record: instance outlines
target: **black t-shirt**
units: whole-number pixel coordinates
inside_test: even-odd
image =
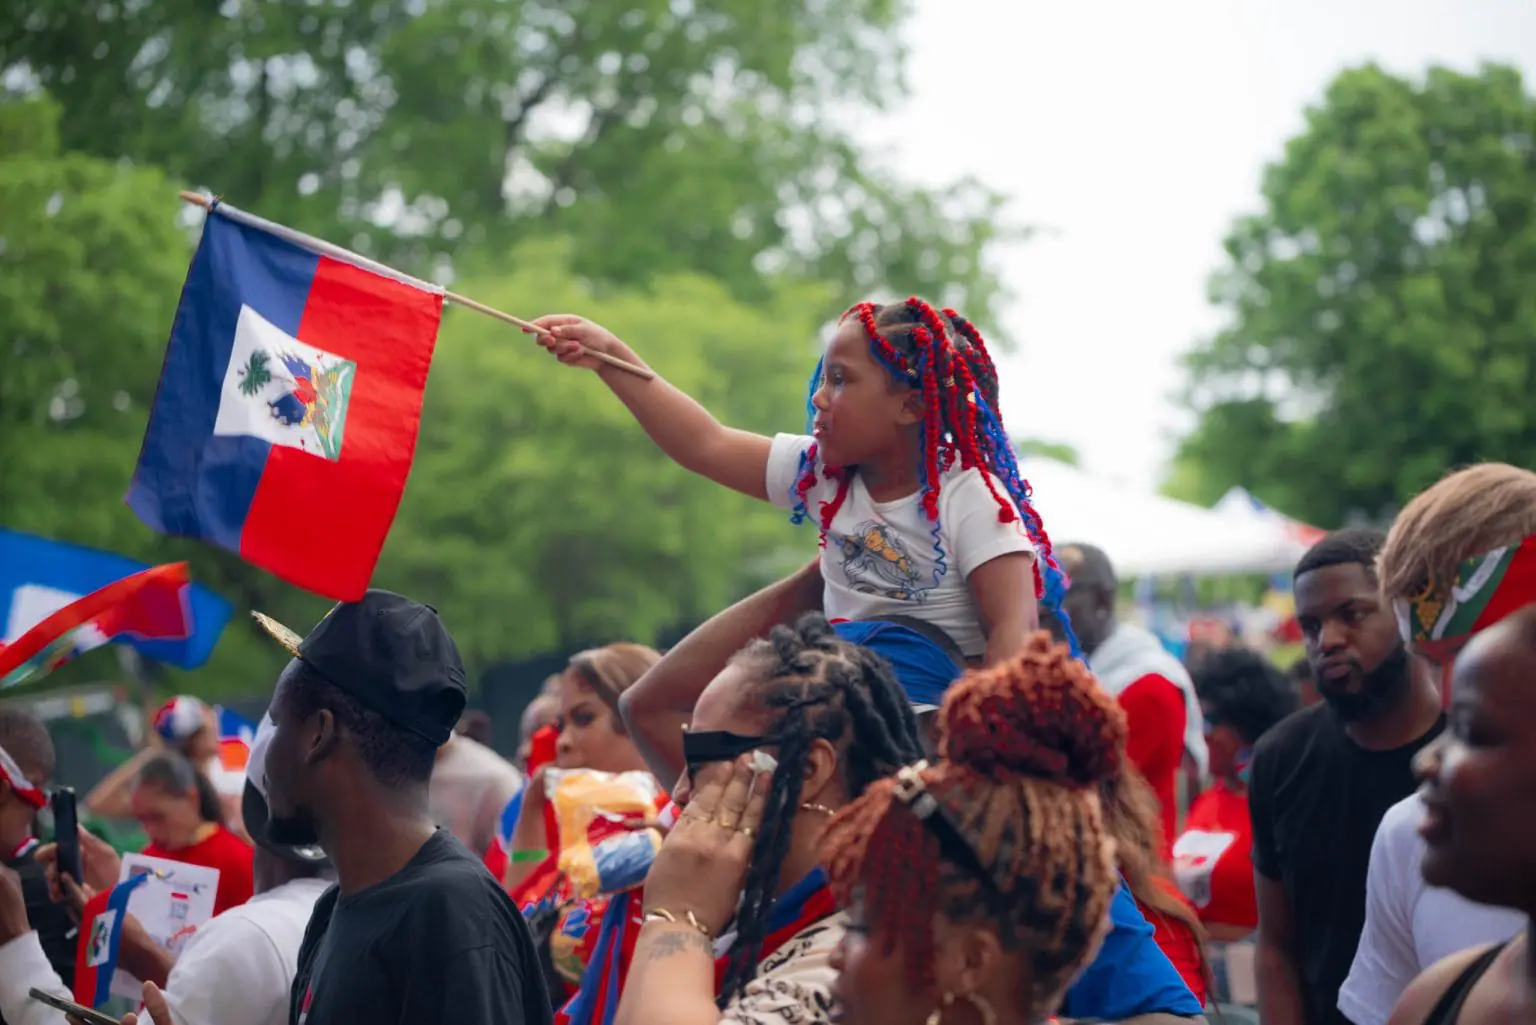
[[[67,986],[73,984],[78,933],[65,904],[51,901],[44,868],[33,858],[34,844],[29,849],[24,847],[19,857],[7,859],[5,863],[19,875],[29,924],[37,932],[41,946],[49,962]]]
[[[1296,712],[1263,736],[1253,754],[1248,792],[1253,838],[1252,862],[1259,873],[1282,883],[1292,912],[1297,961],[1308,1025],[1336,1025],[1349,1022],[1337,1009],[1338,992],[1351,967],[1364,923],[1367,867],[1375,833],[1386,810],[1417,789],[1411,768],[1412,758],[1444,729],[1443,715],[1428,733],[1411,744],[1389,751],[1369,751],[1351,741],[1328,705],[1322,703]]]
[[[545,1025],[553,1019],[536,952],[522,915],[488,871],[447,831],[439,830],[400,872],[376,885],[343,897],[333,885],[317,903],[300,950],[290,1006],[290,1025],[386,1025],[390,1023],[451,1022],[455,1025]]]

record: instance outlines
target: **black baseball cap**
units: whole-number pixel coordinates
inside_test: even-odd
[[[332,684],[397,725],[439,746],[448,740],[467,703],[465,672],[457,646],[434,608],[385,590],[371,589],[358,601],[337,604],[301,641],[290,631],[261,613],[252,614],[290,653]]]
[[[266,796],[265,761],[276,726],[268,713],[263,717],[252,743],[247,764],[245,789],[242,802],[242,818],[247,833],[258,846],[276,856],[291,861],[315,865],[329,865],[326,853],[317,845],[298,846],[278,843],[270,839],[267,828],[270,814]]]

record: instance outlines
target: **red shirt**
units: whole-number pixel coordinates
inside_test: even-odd
[[[172,851],[151,843],[141,851],[145,855],[216,869],[220,872],[214,911],[215,915],[249,900],[253,894],[253,848],[220,824],[207,838],[189,846]]]
[[[1174,846],[1174,876],[1205,922],[1256,929],[1258,920],[1251,853],[1252,843],[1251,822],[1246,794],[1234,791],[1221,781],[1197,797],[1189,809],[1184,831]]]
[[[1155,940],[1197,1000],[1204,1005],[1208,996],[1200,943],[1190,926],[1176,918],[1164,914],[1138,900],[1137,903],[1147,921],[1153,926]],[[1162,878],[1155,878],[1153,882],[1175,899],[1188,903],[1173,884]]]
[[[1121,692],[1118,699],[1127,716],[1128,732],[1127,754],[1132,762],[1146,779],[1159,800],[1163,833],[1161,853],[1165,861],[1171,857],[1172,840],[1177,828],[1177,779],[1182,767],[1186,724],[1185,695],[1178,685],[1162,675],[1154,673],[1137,678]]]

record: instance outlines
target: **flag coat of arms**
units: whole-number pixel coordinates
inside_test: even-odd
[[[364,593],[399,504],[413,458],[425,386],[441,318],[443,291],[320,241],[221,204],[213,204],[186,280],[164,360],[158,391],[127,502],[138,518],[159,533],[197,538],[220,546],[300,587],[339,600],[357,600]]]

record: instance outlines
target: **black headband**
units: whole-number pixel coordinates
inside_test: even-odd
[[[1002,895],[991,873],[981,861],[971,844],[967,842],[933,795],[928,792],[926,782],[920,774],[929,766],[925,760],[902,768],[897,772],[894,794],[929,831],[938,840],[942,856],[973,877],[982,885],[992,900],[1001,899]]]

